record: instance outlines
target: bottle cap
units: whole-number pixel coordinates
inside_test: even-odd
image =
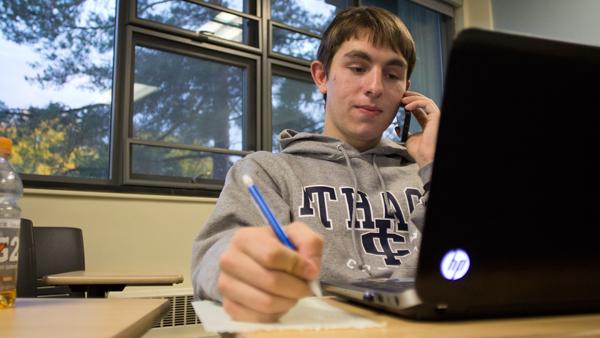
[[[0,137],[0,154],[6,155],[10,155],[12,151],[12,141],[8,138],[4,137]]]

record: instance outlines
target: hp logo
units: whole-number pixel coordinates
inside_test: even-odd
[[[441,262],[440,269],[442,274],[445,279],[453,281],[458,280],[464,277],[467,273],[470,267],[470,259],[467,253],[461,249],[455,249],[447,252],[444,256]]]

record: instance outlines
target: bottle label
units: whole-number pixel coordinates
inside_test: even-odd
[[[19,247],[19,233],[20,219],[0,219],[0,291],[14,290],[16,287],[17,271]]]
[[[2,218],[0,218],[0,228],[20,228],[20,219]]]

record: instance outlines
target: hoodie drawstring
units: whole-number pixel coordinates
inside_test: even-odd
[[[376,155],[374,154],[373,153],[372,160],[372,164],[374,168],[380,183],[381,188],[384,194],[384,202],[386,210],[389,214],[391,212],[390,203],[386,185],[381,173],[375,159],[376,159]]]
[[[350,158],[343,146],[340,144],[336,147],[343,155],[345,159],[347,167],[350,173],[354,185],[353,196],[351,221],[352,229],[351,234],[354,251],[359,261],[358,268],[365,273],[371,278],[389,278],[394,273],[389,268],[378,272],[374,272],[367,268],[366,264],[364,262],[364,258],[361,251],[357,248],[356,229],[356,207],[358,196],[358,184],[356,175],[352,166]],[[374,168],[380,182],[381,187],[384,194],[384,201],[387,211],[390,212],[390,205],[385,182],[375,160],[375,154],[373,154],[372,161]]]
[[[373,154],[372,159],[372,164],[374,168],[380,183],[380,185],[384,195],[384,202],[387,213],[391,213],[391,205],[390,203],[386,185],[380,170],[376,162],[376,154]],[[393,273],[392,269],[384,269],[386,270],[379,271],[375,273],[371,272],[369,275],[376,278],[390,278]],[[393,213],[393,214],[395,218],[395,213]],[[383,216],[387,218],[387,215]],[[395,205],[394,208],[395,210]]]
[[[352,207],[351,222],[352,230],[351,232],[353,248],[358,257],[359,261],[358,268],[362,271],[366,272],[370,277],[371,275],[370,271],[366,268],[363,257],[361,253],[358,249],[357,245],[355,232],[356,212],[356,207],[358,195],[358,185],[356,176],[353,167],[352,169],[351,161],[346,151],[340,143],[337,148],[343,155],[345,159],[347,167],[350,173],[353,183],[353,198]]]

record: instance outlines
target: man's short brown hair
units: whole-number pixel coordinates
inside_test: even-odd
[[[413,70],[416,60],[416,53],[414,41],[410,33],[405,25],[400,18],[383,8],[360,6],[362,7],[351,7],[339,12],[323,34],[322,40],[317,53],[317,60],[323,64],[326,73],[328,76],[331,63],[335,54],[343,43],[354,38],[361,38],[366,35],[368,39],[374,46],[388,48],[400,54],[406,59],[407,65],[407,78],[409,78]]]

